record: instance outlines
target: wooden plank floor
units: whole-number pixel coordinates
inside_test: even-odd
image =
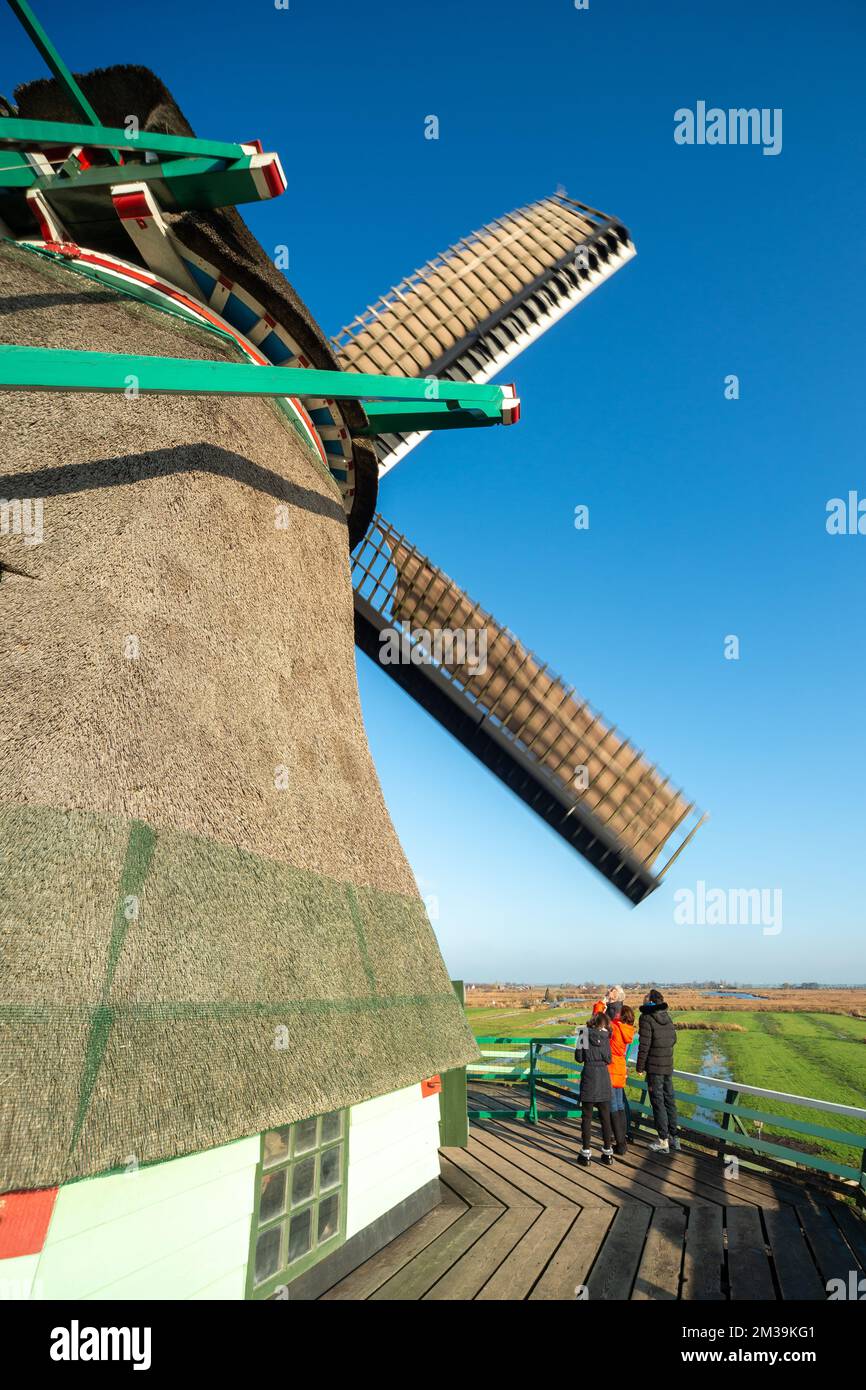
[[[640,1136],[612,1167],[578,1168],[579,1120],[557,1117],[532,1126],[508,1119],[473,1122],[468,1148],[441,1150],[441,1204],[321,1296],[326,1300],[572,1300],[577,1297],[612,1300],[827,1300],[827,1280],[866,1274],[866,1224],[851,1206],[800,1178],[757,1173],[741,1166],[736,1180],[728,1180],[720,1160],[694,1150],[663,1156],[649,1152],[650,1136]],[[491,1087],[485,1087],[486,1108],[505,1108],[490,1105]]]

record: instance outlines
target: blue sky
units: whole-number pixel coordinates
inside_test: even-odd
[[[581,12],[569,1],[363,5],[315,0],[186,6],[154,0],[140,11],[39,0],[36,10],[73,69],[140,61],[159,72],[201,136],[260,140],[281,153],[290,184],[285,197],[247,212],[264,247],[289,246],[289,275],[329,333],[430,256],[490,218],[563,185],[572,196],[618,216],[632,230],[639,256],[514,364],[525,413],[518,428],[432,438],[383,480],[379,509],[666,769],[712,816],[655,895],[634,911],[364,658],[358,658],[363,711],[389,807],[424,894],[435,900],[437,932],[451,973],[469,979],[722,978],[753,981],[866,980],[862,870],[864,857],[866,536],[830,537],[824,528],[827,499],[865,490],[863,365],[865,350],[862,56],[866,17],[861,3],[703,3],[594,0]],[[783,151],[769,158],[758,147],[678,146],[673,139],[675,110],[706,104],[783,109]],[[784,929],[676,925],[672,893],[701,879],[710,887],[781,889]],[[0,92],[44,70],[22,33],[4,16]],[[574,531],[576,504],[590,505],[590,531]],[[740,661],[722,658],[727,633],[741,638]],[[740,400],[723,399],[726,374],[740,376]],[[440,140],[423,139],[427,115],[439,116]]]

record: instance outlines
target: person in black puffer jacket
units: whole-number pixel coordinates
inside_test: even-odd
[[[665,1000],[659,990],[651,989],[640,1008],[639,1047],[636,1072],[646,1072],[649,1095],[659,1139],[650,1146],[653,1151],[667,1153],[680,1147],[677,1135],[677,1114],[673,1086],[673,1055],[676,1042],[676,1031]]]
[[[614,1139],[610,1113],[612,1094],[609,1070],[611,1059],[609,1021],[604,1012],[595,1013],[582,1031],[575,1053],[575,1059],[583,1064],[580,1086],[581,1125],[582,1149],[577,1159],[580,1166],[589,1166],[591,1159],[591,1124],[593,1106],[598,1112],[603,1134],[602,1163],[609,1166],[613,1164],[613,1145]]]

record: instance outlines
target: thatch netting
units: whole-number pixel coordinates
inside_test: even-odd
[[[535,656],[442,572],[377,519],[396,568],[392,620],[429,633],[474,635],[471,643],[449,641],[441,645],[442,663],[483,711],[493,716],[624,846],[639,861],[649,867],[671,835],[694,808],[635,746],[626,740],[568,686],[545,669]]]
[[[0,925],[3,979],[0,997],[0,1071],[3,1081],[0,1190],[50,1185],[135,1160],[143,1163],[197,1150],[386,1092],[478,1056],[388,815],[366,743],[357,696],[345,522],[335,484],[271,402],[35,393],[1,396],[0,497],[42,501],[45,537],[32,546],[10,526],[0,540],[0,670]],[[26,344],[216,358],[228,353],[217,339],[18,249],[0,249],[4,338]]]

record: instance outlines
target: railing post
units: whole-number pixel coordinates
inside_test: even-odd
[[[725,1101],[726,1105],[734,1105],[738,1097],[739,1091],[730,1088],[726,1090]],[[722,1119],[721,1128],[727,1132],[731,1126],[732,1115],[731,1111],[725,1110],[722,1114]],[[717,1140],[717,1155],[724,1163],[725,1153],[725,1143],[724,1139]]]
[[[532,1124],[537,1124],[537,1118],[536,1089],[535,1080],[536,1058],[537,1057],[535,1040],[530,1040],[529,1046],[530,1054],[530,1062],[529,1085],[530,1104],[528,1122]]]
[[[739,1092],[729,1088],[726,1093],[725,1100],[725,1105],[735,1105]],[[723,1112],[722,1124],[722,1128],[726,1130],[730,1129],[730,1124],[732,1117],[732,1113],[727,1110]]]
[[[866,1208],[866,1148],[864,1148],[861,1157],[860,1177],[858,1191],[857,1203],[859,1207]]]
[[[645,1076],[641,1084],[643,1088],[641,1095],[640,1102],[643,1105],[650,1105],[649,1084],[648,1078]],[[650,1127],[650,1122],[645,1114],[639,1113],[635,1122],[636,1128],[646,1127]]]
[[[469,1138],[468,1121],[467,1073],[466,1067],[450,1069],[442,1074],[442,1089],[439,1094],[440,1116],[440,1147],[467,1147]],[[462,980],[452,980],[452,985],[461,1005],[465,1007],[464,992],[464,984]]]

